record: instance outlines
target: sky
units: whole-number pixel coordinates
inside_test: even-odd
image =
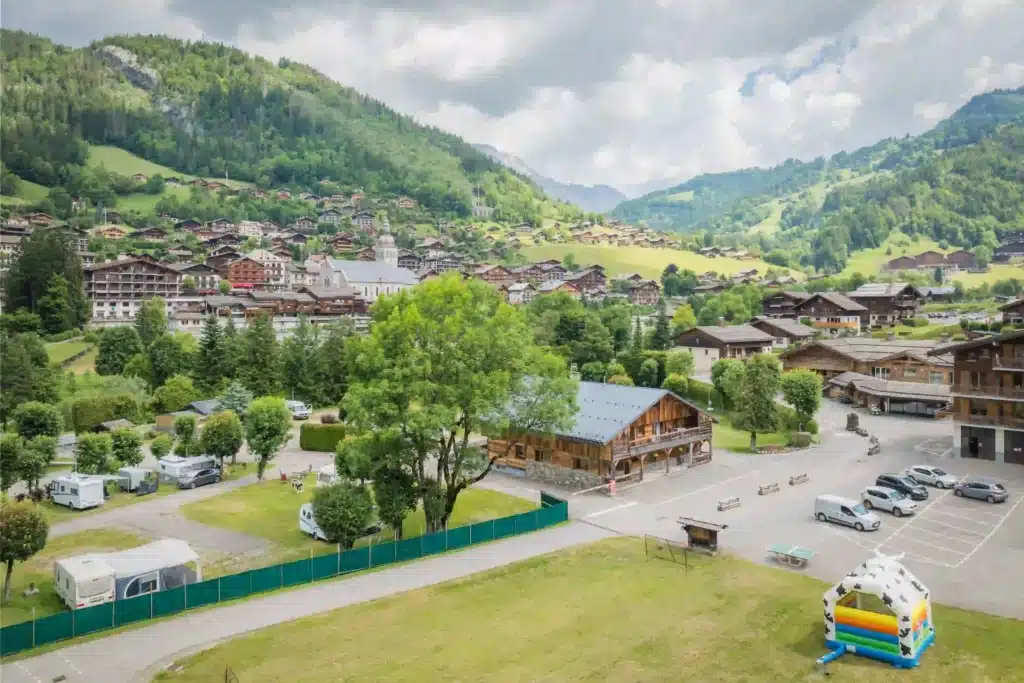
[[[564,182],[609,184],[631,195],[669,186],[699,174],[779,163],[790,157],[807,159],[874,143],[881,138],[923,132],[981,91],[1024,85],[1024,0],[475,0],[471,3],[435,0],[4,0],[0,26],[29,30],[75,47],[117,33],[162,33],[181,38],[222,41],[272,59],[284,56],[300,61],[419,120],[522,158],[538,172]]]

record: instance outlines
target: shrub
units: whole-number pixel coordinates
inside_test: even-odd
[[[610,377],[606,380],[608,384],[622,385],[629,386],[633,386],[634,384],[633,380],[627,375],[616,375]]]
[[[168,434],[164,433],[156,437],[150,445],[150,449],[154,458],[159,459],[164,457],[169,454],[173,446],[174,442],[173,438]]]
[[[81,335],[81,330],[75,329],[71,329],[59,333],[44,335],[42,338],[44,342],[49,343],[59,342],[74,338]]]
[[[320,416],[320,420],[321,424],[337,424],[339,421],[338,416],[333,413],[325,413]]]
[[[341,424],[325,424],[305,423],[300,426],[300,448],[304,450],[322,452],[335,452],[337,445],[345,436],[345,426]]]
[[[106,396],[90,396],[77,399],[72,403],[72,425],[76,433],[87,432],[103,422],[118,419],[126,419],[133,420],[137,417],[138,407],[135,395],[128,393],[120,393]]]
[[[711,385],[692,378],[690,378],[687,383],[686,393],[684,397],[702,409],[711,403],[712,394],[714,390]]]
[[[911,327],[923,327],[929,324],[927,319],[923,318],[905,318],[900,321],[901,325]]]

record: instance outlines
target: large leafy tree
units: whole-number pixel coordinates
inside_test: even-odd
[[[37,336],[31,333],[27,333],[10,336],[0,333],[0,423],[5,422],[16,407],[28,401],[53,402],[57,401],[57,377],[50,365],[45,349]]]
[[[39,483],[56,457],[57,447],[57,438],[53,436],[41,435],[25,442],[25,448],[18,470],[20,478],[24,480],[30,490],[38,490]]]
[[[247,411],[245,421],[246,440],[250,453],[257,459],[257,478],[262,480],[267,466],[285,444],[290,436],[291,416],[283,399],[268,396],[253,400]]]
[[[128,363],[135,355],[144,352],[142,341],[136,328],[132,326],[120,326],[105,330],[98,343],[98,350],[95,365],[97,374],[104,375],[114,375],[121,374]]]
[[[781,379],[781,389],[785,401],[794,408],[800,422],[800,428],[803,429],[804,425],[811,420],[818,411],[821,405],[822,391],[822,377],[817,373],[810,370],[796,370],[784,373]]]
[[[349,340],[348,356],[351,381],[344,403],[348,424],[358,434],[392,429],[404,443],[402,449],[422,500],[435,487],[440,505],[425,507],[427,526],[432,531],[444,527],[461,492],[487,475],[500,453],[486,455],[470,443],[471,433],[500,437],[523,432],[547,433],[567,424],[575,411],[575,382],[568,377],[564,361],[534,344],[532,332],[521,312],[509,305],[489,284],[449,274],[395,295],[380,298],[375,306],[369,335]]]
[[[163,413],[171,413],[179,411],[201,396],[194,386],[192,378],[184,375],[175,375],[170,378],[154,392],[154,405]]]
[[[102,474],[111,471],[112,437],[107,433],[87,433],[78,435],[75,446],[75,453],[77,470],[83,473],[92,474]]]
[[[22,503],[4,502],[0,504],[0,560],[5,566],[5,575],[3,597],[4,602],[10,602],[14,567],[16,562],[25,562],[44,548],[48,537],[49,526],[41,509],[29,502]]]
[[[196,438],[197,422],[196,416],[191,414],[183,414],[174,419],[173,428],[176,439],[174,453],[178,455],[186,457],[198,455],[198,446]]]
[[[153,342],[147,348],[146,356],[149,362],[149,381],[154,388],[159,388],[169,379],[176,375],[187,375],[192,367],[194,355],[189,347],[194,345],[194,340],[178,334],[173,335],[165,333],[155,338]]]
[[[25,439],[29,440],[41,435],[46,436],[59,437],[63,428],[63,417],[56,407],[50,404],[34,401],[21,404],[14,412],[13,417],[17,433]]]
[[[235,457],[243,443],[243,429],[240,417],[230,410],[224,410],[213,415],[205,422],[200,437],[200,448],[203,453],[218,458],[221,468],[226,457]]]
[[[339,403],[346,392],[348,387],[348,373],[345,358],[345,350],[347,342],[354,332],[354,327],[351,321],[346,319],[329,327],[323,337],[322,342],[319,346],[316,359],[317,385],[320,403],[326,405],[335,405]]]
[[[5,276],[3,283],[5,302],[4,309],[10,311],[21,309],[42,315],[41,305],[49,292],[56,277],[63,277],[66,288],[66,299],[61,302],[48,302],[62,307],[61,317],[69,329],[82,326],[89,318],[89,307],[84,295],[82,264],[74,244],[69,236],[57,229],[38,229],[22,240],[20,253]]]
[[[369,489],[364,486],[345,481],[318,488],[314,492],[312,504],[314,517],[318,525],[330,542],[339,543],[343,549],[350,549],[367,528],[372,520],[373,504]]]
[[[747,361],[741,395],[738,399],[738,410],[735,421],[735,428],[750,432],[750,450],[756,449],[757,434],[775,431],[778,426],[778,410],[774,399],[779,390],[781,382],[781,364],[774,354],[757,354]]]
[[[8,432],[0,435],[0,494],[5,494],[20,478],[20,469],[25,447],[24,439],[17,434]]]
[[[143,461],[142,444],[142,438],[135,429],[125,428],[116,430],[111,434],[112,448],[112,457],[122,466],[137,466]]]
[[[281,389],[281,361],[280,346],[276,338],[270,317],[263,312],[251,321],[243,336],[244,355],[239,372],[240,377],[245,385],[254,395],[261,396],[277,394]]]

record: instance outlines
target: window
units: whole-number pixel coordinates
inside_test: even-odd
[[[845,506],[841,506],[840,510],[842,514],[850,516],[853,516],[853,513],[851,509]]]
[[[917,368],[909,368],[904,368],[904,376],[909,377],[917,377]]]
[[[515,444],[514,449],[514,458],[524,460],[525,458],[525,447],[521,444]]]
[[[883,367],[874,366],[872,369],[872,376],[880,379],[887,380],[889,376],[889,368]]]
[[[941,384],[945,383],[945,373],[938,371],[929,371],[929,383],[937,384]]]

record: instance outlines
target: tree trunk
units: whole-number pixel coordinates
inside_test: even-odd
[[[14,560],[10,560],[6,563],[6,567],[3,596],[3,602],[10,602],[12,585],[12,577],[14,564]]]
[[[751,451],[755,451],[756,449],[757,437],[757,433],[751,430],[750,435],[750,447]]]
[[[267,460],[263,458],[258,458],[257,463],[257,477],[259,481],[263,480],[265,470],[267,464]]]

